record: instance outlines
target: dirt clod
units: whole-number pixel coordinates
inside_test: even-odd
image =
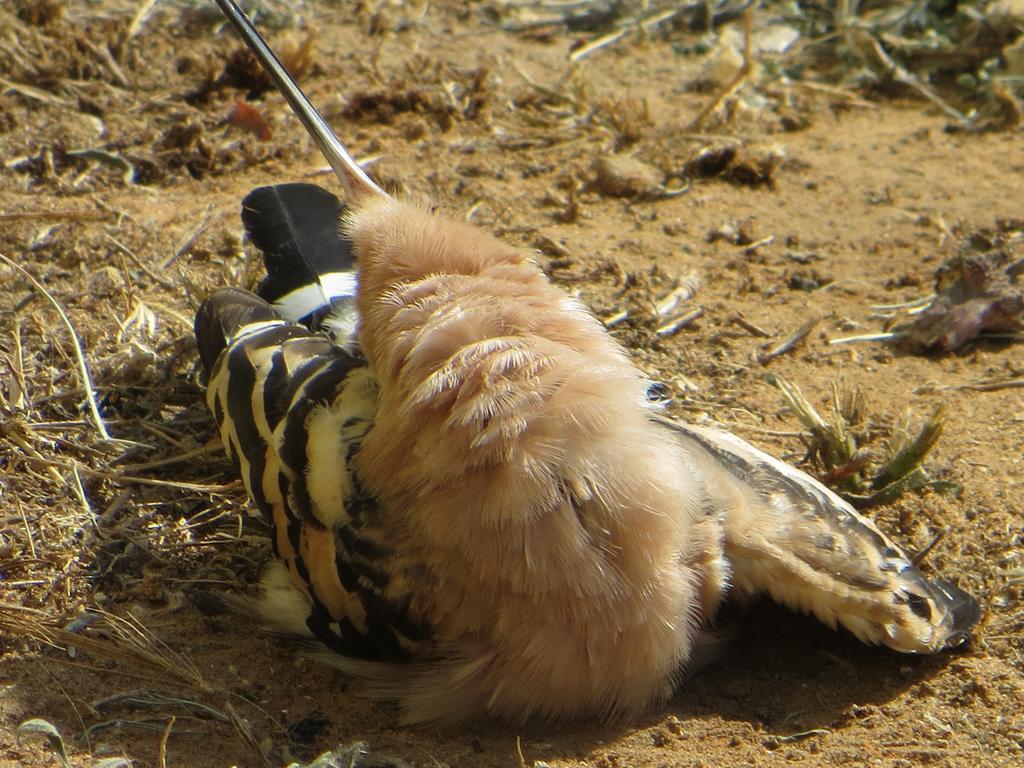
[[[592,167],[595,174],[593,188],[601,194],[612,196],[645,199],[652,199],[662,196],[664,189],[663,185],[664,175],[656,168],[635,158],[614,155],[601,157],[595,160]]]

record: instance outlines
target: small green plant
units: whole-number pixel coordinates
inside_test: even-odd
[[[777,376],[775,383],[802,424],[809,432],[807,460],[820,470],[820,479],[852,503],[863,508],[891,502],[907,492],[928,488],[942,492],[956,491],[959,487],[956,483],[932,478],[922,465],[941,435],[946,414],[940,404],[919,428],[913,428],[910,410],[890,429],[884,442],[878,447],[871,445],[879,435],[879,430],[872,430],[866,414],[866,399],[862,390],[840,380],[832,384],[832,413],[827,419],[822,417],[796,386]]]

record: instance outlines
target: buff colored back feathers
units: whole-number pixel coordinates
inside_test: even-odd
[[[435,587],[420,598],[428,603],[437,634],[457,646],[482,640],[487,658],[474,675],[482,691],[501,691],[498,713],[516,717],[547,708],[551,714],[637,710],[668,691],[671,679],[689,655],[718,596],[702,607],[701,589],[708,576],[698,563],[712,534],[701,536],[699,488],[684,471],[685,458],[649,419],[645,380],[587,310],[551,285],[530,258],[478,231],[395,201],[371,200],[350,213],[346,223],[360,261],[361,346],[380,383],[377,417],[356,459],[357,471],[383,509],[398,511],[416,558],[429,565]]]

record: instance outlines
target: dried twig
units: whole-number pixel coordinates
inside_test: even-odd
[[[104,44],[99,44],[93,43],[83,36],[79,39],[79,43],[85,46],[108,71],[122,88],[130,88],[131,84],[124,72],[113,57],[109,48]]]
[[[612,328],[624,322],[629,316],[629,310],[620,310],[605,319],[603,322],[606,328]]]
[[[91,377],[89,373],[81,343],[73,325],[61,306],[39,281],[26,270],[5,255],[0,252],[0,260],[23,275],[53,306],[70,334],[74,349],[79,371],[92,419],[103,441],[109,442],[113,440],[107,430],[99,410]]]
[[[869,110],[878,110],[878,105],[857,96],[847,89],[836,86],[809,80],[794,80],[792,85],[809,90],[821,92],[826,94],[844,99],[845,104],[852,107],[857,107]]]
[[[700,289],[701,285],[700,279],[696,272],[692,271],[678,279],[672,291],[659,301],[655,307],[655,314],[660,317],[666,316],[672,313],[683,303],[692,299]]]
[[[165,729],[162,735],[159,745],[159,764],[160,768],[167,768],[167,747],[170,734],[176,719],[176,715],[171,715],[168,721]]]
[[[215,443],[207,444],[195,449],[173,456],[148,462],[124,465],[120,467],[123,471],[130,472],[144,471],[159,468],[192,460],[198,457],[213,454],[221,455],[223,448],[218,439]]]
[[[104,211],[70,210],[52,209],[54,210],[24,211],[16,212],[0,213],[0,222],[15,221],[35,221],[40,220],[45,221],[50,220],[62,222],[71,221],[104,221],[112,218],[112,214]]]
[[[928,543],[911,558],[912,564],[918,568],[921,564],[933,550],[938,543],[945,537],[945,530],[939,530]]]
[[[975,381],[941,386],[935,385],[925,385],[914,390],[914,394],[931,393],[946,391],[956,391],[965,390],[983,392],[991,392],[1005,389],[1024,388],[1024,378],[1018,378],[1020,372],[1015,372],[1009,376],[1003,376],[980,379]]]
[[[807,337],[819,321],[819,318],[812,318],[799,327],[796,331],[776,346],[758,355],[757,359],[760,364],[764,365],[776,358],[790,351],[794,348]]]
[[[770,338],[771,334],[750,322],[741,313],[737,313],[728,320],[732,324],[737,325],[756,337],[765,338]]]
[[[705,311],[703,307],[697,307],[697,308],[657,328],[655,332],[656,336],[661,337],[665,337],[673,335],[704,315]]]
[[[620,29],[602,36],[576,49],[570,56],[571,62],[577,62],[592,53],[605,47],[613,44],[624,38],[628,34],[630,30],[626,29]]]
[[[200,221],[183,239],[172,255],[161,265],[163,269],[167,269],[178,259],[190,250],[209,224],[211,219],[214,208],[214,203],[210,203],[206,208]]]
[[[52,105],[70,108],[74,106],[73,102],[64,98],[35,87],[29,85],[8,80],[4,78],[0,77],[0,85],[6,90],[14,91],[27,98]]]
[[[21,339],[21,333],[22,327],[21,318],[15,318],[12,331],[13,343],[13,353],[10,359],[10,365],[14,379],[14,384],[18,390],[13,396],[8,404],[15,412],[29,408],[29,396],[24,373],[24,352]]]
[[[130,259],[136,267],[140,269],[158,284],[167,289],[172,290],[179,288],[171,281],[167,280],[155,272],[133,251],[109,234],[104,236],[124,255]]]
[[[702,130],[705,120],[716,111],[738,91],[748,78],[753,70],[752,31],[752,23],[753,5],[744,12],[743,19],[743,51],[742,62],[739,70],[733,79],[725,88],[721,90],[717,97],[703,109],[691,122],[685,130],[692,133]]]
[[[143,25],[148,18],[153,8],[159,0],[143,0],[132,19],[126,32],[125,37],[125,41],[130,40],[137,35]]]
[[[232,490],[240,486],[240,481],[233,481],[226,484],[207,484],[173,481],[111,473],[80,466],[80,471],[118,483],[126,483],[170,488],[201,493],[224,493]]]
[[[880,333],[873,333],[861,334],[853,336],[836,338],[828,341],[828,345],[834,345],[851,343],[889,340],[895,338],[897,334],[890,332],[882,332]]]
[[[74,466],[78,472],[117,483],[125,483],[169,488],[199,493],[224,493],[229,492],[240,486],[241,482],[236,480],[225,484],[208,484],[174,481],[120,474],[96,469],[77,463]],[[26,457],[26,461],[55,469],[68,467],[68,463],[44,458],[36,453],[36,455]]]
[[[41,612],[33,610],[12,610],[18,606],[0,605],[0,629],[11,633],[29,637],[46,644],[65,649],[72,648],[126,664],[130,667],[150,669],[162,673],[165,680],[173,680],[209,694],[213,690],[192,662],[168,648],[161,642],[134,617],[123,618],[101,611],[90,611],[99,617],[91,626],[101,631],[101,635],[84,634],[68,631]]]
[[[653,29],[663,23],[671,20],[684,13],[691,12],[694,4],[685,4],[680,7],[666,9],[652,14],[641,19],[634,19],[624,27],[604,35],[576,49],[570,56],[571,61],[576,62],[593,53],[618,42],[628,35],[631,31],[638,30],[642,31],[645,35],[650,34]]]
[[[966,126],[972,122],[968,117],[942,99],[936,92],[926,85],[916,76],[900,65],[887,54],[875,36],[863,28],[851,26],[847,32],[853,50],[868,64],[883,70],[884,74],[896,81],[913,89],[937,106],[961,125]]]

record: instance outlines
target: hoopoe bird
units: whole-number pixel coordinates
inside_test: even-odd
[[[467,225],[451,221],[385,194],[355,163],[233,1],[217,0],[338,173],[347,195],[345,204],[321,188],[305,184],[258,188],[243,203],[243,222],[251,240],[264,254],[268,275],[256,292],[221,289],[203,303],[196,319],[197,342],[208,379],[207,397],[224,444],[254,503],[271,523],[277,564],[264,577],[261,611],[276,626],[318,638],[362,694],[398,700],[406,722],[629,716],[670,696],[688,670],[711,654],[715,612],[726,597],[762,594],[895,651],[924,654],[963,645],[980,615],[978,602],[949,581],[927,578],[886,534],[820,483],[725,432],[672,421],[647,396],[649,381],[586,308],[548,281],[531,256]]]

